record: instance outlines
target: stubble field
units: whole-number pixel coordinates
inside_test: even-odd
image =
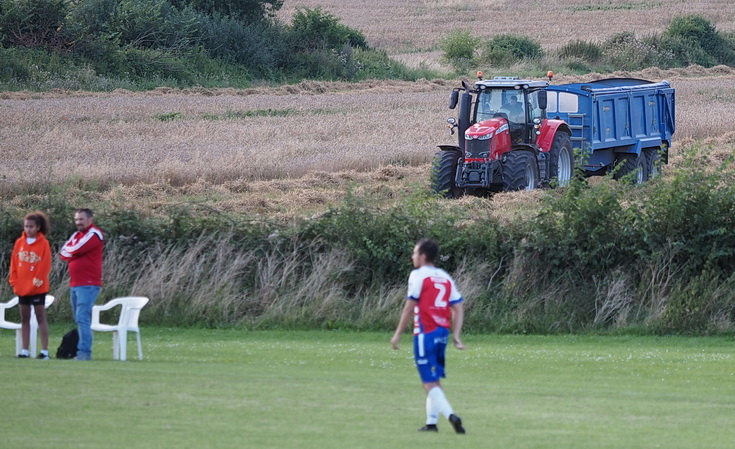
[[[163,203],[191,197],[223,210],[262,214],[287,219],[295,215],[313,213],[342,198],[347,187],[390,200],[396,193],[426,183],[428,168],[437,144],[454,142],[446,127],[448,93],[460,80],[420,80],[416,82],[376,81],[357,83],[304,82],[299,85],[248,89],[180,90],[161,88],[145,93],[126,92],[94,93],[56,91],[45,93],[0,93],[1,195],[11,202],[17,186],[80,183],[96,185],[102,197],[150,209]],[[287,23],[299,8],[319,8],[364,33],[369,44],[412,66],[425,65],[440,69],[437,39],[454,29],[471,29],[474,36],[485,38],[497,33],[521,33],[538,40],[547,51],[575,39],[600,41],[623,30],[642,35],[663,30],[674,15],[699,14],[709,19],[722,33],[735,30],[735,8],[729,0],[592,1],[588,0],[554,2],[491,0],[410,0],[398,3],[385,0],[358,3],[335,0],[286,0],[278,18]],[[700,141],[725,155],[735,147],[735,117],[730,110],[735,98],[735,70],[727,67],[692,68],[662,71],[654,68],[636,73],[616,73],[612,75],[671,81],[677,92],[677,127],[671,161],[676,164],[678,151]],[[535,199],[538,195],[503,194],[493,200],[495,208]],[[559,72],[556,84],[608,77],[594,74],[574,78]]]
[[[529,0],[409,0],[398,2],[387,0],[374,0],[366,2],[350,2],[342,0],[285,0],[278,17],[287,22],[299,8],[319,8],[342,19],[343,23],[364,33],[370,45],[384,49],[395,58],[413,66],[423,65],[440,69],[438,43],[440,38],[457,29],[471,30],[473,36],[486,39],[495,34],[510,33],[526,35],[540,42],[545,49],[555,49],[575,39],[601,42],[616,33],[628,31],[640,36],[661,32],[674,16],[696,14],[706,17],[722,32],[735,31],[735,6],[730,0],[565,0],[553,2]]]
[[[288,219],[295,215],[316,213],[343,197],[348,187],[390,200],[397,192],[427,183],[429,165],[438,144],[455,142],[444,121],[455,113],[447,108],[449,92],[459,81],[422,80],[415,82],[382,81],[355,83],[304,82],[299,85],[248,89],[178,90],[163,88],[144,93],[117,91],[110,93],[59,92],[37,93],[0,93],[0,141],[3,156],[0,171],[5,199],[13,201],[11,191],[20,185],[85,183],[98,186],[99,196],[149,209],[187,196],[228,211],[261,214]],[[730,111],[735,98],[735,69],[722,66],[707,69],[699,67],[612,74],[657,80],[668,79],[677,91],[677,128],[672,149],[672,164],[680,151],[698,141],[725,155],[735,147],[735,116]],[[561,74],[554,81],[560,83],[597,79],[599,74],[572,77]],[[518,201],[518,193],[496,196],[495,206]],[[534,195],[523,195],[533,202]]]

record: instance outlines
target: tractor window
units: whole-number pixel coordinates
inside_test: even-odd
[[[521,123],[525,123],[525,111],[524,96],[522,92],[518,91],[505,91],[504,102],[499,111],[507,116],[508,120],[512,122]]]
[[[501,108],[504,102],[504,95],[503,97],[504,90],[500,89],[486,89],[481,91],[480,91],[477,102],[477,108],[476,121],[478,122],[492,118]]]
[[[540,109],[538,99],[538,90],[533,92],[529,93],[528,99],[528,103],[531,114],[531,121],[536,118],[540,118],[539,119],[543,117],[543,111]]]

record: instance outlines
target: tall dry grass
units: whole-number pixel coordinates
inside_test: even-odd
[[[216,235],[204,235],[190,245],[145,248],[143,260],[139,250],[135,254],[113,240],[106,244],[104,271],[105,284],[98,304],[118,296],[139,295],[150,297],[152,301],[146,308],[146,318],[149,323],[174,323],[199,326],[275,326],[316,327],[343,326],[369,328],[394,322],[396,308],[404,298],[404,287],[384,286],[377,295],[375,290],[359,292],[348,290],[345,276],[355,276],[354,262],[341,250],[324,253],[296,250],[285,253],[274,247],[264,251],[233,246],[228,235],[224,233]],[[52,274],[53,294],[64,299],[55,304],[53,311],[54,321],[71,320],[68,287],[62,265]]]

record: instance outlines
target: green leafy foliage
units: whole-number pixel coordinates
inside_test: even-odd
[[[283,0],[170,0],[170,3],[180,9],[187,7],[191,7],[208,15],[215,16],[226,16],[241,20],[250,23],[259,22],[265,19],[273,17],[283,4]]]
[[[101,201],[97,192],[110,186],[90,185],[79,179],[57,187],[43,181],[4,190],[0,209],[1,268],[6,271],[9,246],[20,233],[20,220],[30,209],[46,210],[52,221],[51,244],[59,246],[73,230],[72,215],[77,204],[90,205],[108,238],[108,291],[123,293],[132,289],[153,289],[163,305],[157,323],[220,325],[250,321],[290,327],[348,326],[358,322],[360,328],[385,328],[385,297],[401,299],[411,266],[410,255],[414,242],[427,236],[440,242],[439,265],[454,274],[468,300],[468,326],[485,331],[529,333],[574,332],[595,329],[640,329],[648,332],[707,333],[729,332],[735,328],[735,276],[731,275],[735,260],[735,169],[729,160],[715,167],[705,149],[694,147],[681,165],[667,168],[667,175],[638,186],[604,180],[590,185],[575,176],[569,186],[545,192],[543,204],[534,217],[505,222],[486,212],[487,200],[469,203],[435,197],[422,187],[412,188],[392,206],[379,205],[371,195],[350,193],[345,200],[319,215],[283,226],[195,202],[162,205],[154,211],[132,209],[122,198]],[[60,285],[63,271],[56,270],[51,284]],[[7,293],[7,285],[0,285],[0,293]]]
[[[324,12],[319,8],[314,9],[299,9],[293,16],[291,25],[288,29],[288,35],[292,48],[296,51],[325,50],[339,50],[346,46],[364,49],[368,48],[366,40],[362,33],[340,23],[338,18],[328,13]]]
[[[0,5],[0,43],[9,46],[19,46],[31,48],[44,48],[60,50],[66,49],[70,44],[71,37],[66,33],[65,26],[69,3],[65,0],[1,0]]]
[[[564,59],[577,58],[584,61],[592,63],[598,62],[603,57],[603,52],[600,45],[592,42],[581,40],[574,40],[561,47],[558,51],[559,57]]]
[[[645,67],[657,66],[660,67],[667,67],[671,65],[672,54],[668,52],[660,45],[656,39],[638,39],[634,34],[627,32],[623,32],[612,36],[602,44],[604,59],[606,63],[617,69],[626,70],[636,70]]]
[[[420,70],[410,70],[388,57],[386,53],[370,49],[363,34],[340,23],[338,18],[319,9],[298,10],[289,26],[280,24],[271,16],[283,3],[279,1],[220,1],[214,2],[158,0],[82,0],[75,2],[48,0],[38,2],[2,0],[0,11],[0,37],[8,49],[0,47],[0,52],[10,60],[0,68],[0,85],[7,89],[20,88],[44,89],[55,88],[85,88],[93,90],[110,90],[116,87],[145,89],[163,84],[173,87],[199,85],[207,87],[247,87],[254,78],[300,80],[307,78],[338,80],[360,80],[370,78],[390,78],[415,79],[424,73]],[[37,57],[35,63],[23,60],[32,53],[17,50],[32,48],[63,52],[65,63],[58,66]]]
[[[466,72],[475,62],[475,55],[480,39],[472,37],[470,30],[454,30],[444,37],[440,38],[439,42],[439,46],[442,51],[442,60],[454,67],[457,72]]]
[[[713,24],[703,17],[695,15],[687,15],[674,18],[664,33],[664,45],[675,54],[676,59],[679,64],[698,64],[708,67],[718,64],[735,65],[735,49],[732,41],[718,31]]]
[[[539,43],[529,37],[517,35],[505,34],[494,36],[482,45],[480,60],[495,66],[509,66],[516,62],[525,59],[536,59],[541,57],[544,53]]]

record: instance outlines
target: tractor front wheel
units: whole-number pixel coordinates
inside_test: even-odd
[[[433,191],[443,195],[447,198],[456,198],[461,197],[464,193],[462,189],[457,187],[455,181],[455,177],[458,163],[461,157],[460,151],[444,150],[436,153],[432,164],[431,173],[431,186]]]
[[[519,150],[506,153],[502,167],[503,173],[503,191],[532,190],[538,186],[539,180],[539,176],[538,167],[535,155],[529,151]]]

